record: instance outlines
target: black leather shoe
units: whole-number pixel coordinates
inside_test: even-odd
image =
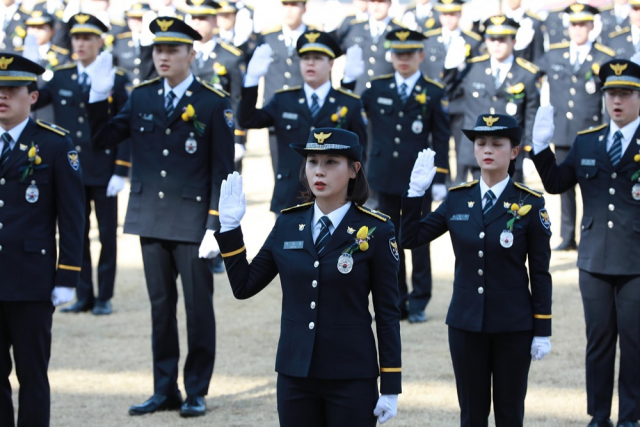
[[[183,402],[179,391],[177,394],[169,396],[165,395],[156,394],[140,405],[131,406],[129,410],[129,415],[133,416],[149,414],[158,411],[164,411],[179,410]]]
[[[77,313],[91,311],[95,303],[82,300],[79,300],[75,302],[75,303],[68,307],[62,308],[60,311],[63,313]]]
[[[619,420],[617,424],[617,427],[640,427],[640,424],[636,421]]]
[[[552,250],[557,251],[568,251],[577,250],[577,245],[575,241],[564,241],[559,245]]]
[[[411,323],[422,323],[427,322],[427,317],[424,310],[421,310],[417,311],[413,311],[409,313],[408,318],[408,322]]]
[[[613,427],[613,422],[609,419],[600,418],[596,417],[593,417],[591,421],[588,425],[587,427]]]
[[[96,300],[93,308],[92,313],[95,315],[110,315],[112,312],[112,308],[111,304],[109,300],[105,301]]]
[[[409,314],[408,310],[404,309],[401,309],[401,314],[400,321],[408,319],[409,315]]]
[[[205,400],[204,396],[188,396],[180,410],[180,416],[185,417],[191,417],[204,416],[206,412],[206,407]]]

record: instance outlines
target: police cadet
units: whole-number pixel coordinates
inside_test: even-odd
[[[3,0],[4,8],[4,14],[0,16],[0,45],[0,51],[7,51],[16,52],[18,48],[22,47],[26,36],[25,20],[29,17],[29,12],[23,6],[21,0]]]
[[[307,203],[283,211],[257,256],[249,264],[240,225],[246,206],[241,177],[237,174],[230,175],[222,185],[220,205],[221,230],[217,232],[234,296],[239,299],[247,299],[259,293],[279,274],[283,294],[281,334],[276,358],[278,415],[281,427],[316,426],[374,427],[378,421],[384,423],[396,415],[398,395],[401,391],[401,369],[400,314],[395,302],[398,296],[397,278],[398,254],[393,225],[387,216],[364,206],[368,196],[368,185],[362,166],[363,149],[355,133],[330,127],[312,129],[307,140],[290,146],[304,158],[299,180],[304,184]],[[373,334],[369,309],[369,294],[372,298],[376,321],[377,346]],[[377,382],[380,375],[380,396]]]
[[[12,361],[10,351],[12,347],[19,387],[18,426],[49,427],[50,409],[50,391],[47,373],[51,349],[52,319],[54,307],[71,301],[81,271],[82,235],[84,224],[84,195],[79,158],[66,132],[56,126],[29,118],[31,106],[38,98],[36,77],[46,71],[42,67],[22,57],[9,53],[0,53],[0,104],[4,107],[0,113],[0,268],[2,275],[0,288],[0,366],[2,379],[0,389],[0,426],[15,426],[11,387],[9,379],[12,369]],[[60,235],[56,244],[56,232]]]
[[[599,126],[603,120],[602,113],[603,109],[600,82],[596,77],[601,65],[614,57],[616,52],[600,44],[589,42],[589,35],[594,26],[594,20],[599,11],[592,6],[576,3],[566,8],[564,12],[568,15],[569,25],[568,29],[570,42],[551,45],[548,52],[537,62],[542,74],[546,75],[550,91],[550,103],[554,106],[556,115],[554,119],[556,126],[554,141],[555,151],[558,162],[562,162],[567,156],[577,132],[592,126]],[[561,199],[562,212],[561,231],[562,243],[554,250],[575,250],[576,196],[573,188],[562,194]]]
[[[440,202],[446,194],[445,180],[449,172],[448,156],[450,135],[448,109],[448,102],[443,85],[422,74],[419,68],[425,56],[423,49],[425,36],[421,33],[409,30],[394,30],[386,36],[395,73],[373,79],[370,88],[363,93],[362,101],[371,123],[371,147],[367,174],[371,187],[378,195],[379,210],[390,216],[393,223],[400,227],[401,195],[406,189],[411,168],[419,152],[431,144],[439,154],[438,177],[433,189],[433,199]],[[403,319],[407,318],[413,324],[427,321],[425,309],[431,297],[432,284],[429,246],[412,251],[413,268],[412,281],[412,293],[408,293],[404,251],[399,247],[400,262],[398,282],[400,294],[399,305]],[[424,212],[430,212],[432,197],[426,197],[423,208]]]
[[[475,124],[477,116],[487,111],[493,114],[506,114],[515,118],[519,125],[525,129],[522,145],[526,151],[530,150],[532,126],[540,100],[538,86],[538,67],[523,58],[514,58],[515,37],[519,25],[513,20],[503,15],[497,15],[484,21],[485,33],[485,42],[488,54],[465,61],[466,52],[462,49],[451,49],[452,56],[445,63],[445,79],[452,78],[446,74],[453,73],[456,77],[452,96],[451,111],[461,112],[465,114],[464,126],[469,129]],[[456,180],[463,183],[467,178],[467,173],[471,172],[475,180],[479,177],[480,171],[473,155],[471,144],[462,143],[457,153],[459,167]],[[515,180],[522,181],[522,155],[517,158]]]
[[[195,56],[192,44],[201,36],[179,18],[158,17],[149,25],[155,35],[153,60],[160,77],[135,87],[125,105],[108,123],[103,118],[109,114],[108,96],[114,81],[110,79],[111,53],[103,52],[98,60],[100,66],[94,72],[88,113],[92,131],[92,141],[96,150],[111,149],[131,137],[133,169],[129,202],[124,228],[126,233],[139,235],[147,285],[151,303],[154,380],[154,395],[144,403],[130,407],[129,415],[140,415],[162,410],[179,410],[182,417],[205,415],[205,400],[214,367],[216,338],[213,304],[213,278],[206,261],[220,252],[212,232],[219,227],[217,207],[221,182],[233,169],[233,137],[234,115],[226,94],[195,78],[188,69]],[[183,405],[177,382],[178,375],[179,347],[176,313],[177,298],[176,277],[181,277],[187,316],[188,352],[184,369],[184,379],[187,398]]]
[[[116,35],[113,44],[112,51],[114,58],[114,62],[117,66],[126,70],[127,76],[133,85],[137,85],[144,81],[155,77],[157,74],[153,66],[152,55],[152,47],[143,33],[143,17],[151,11],[147,3],[136,2],[132,4],[130,9],[125,12],[126,19],[129,30]]]
[[[218,39],[241,50],[245,56],[255,49],[258,37],[252,30],[252,20],[253,10],[240,2],[225,1],[218,2],[220,7],[216,14],[218,30]],[[250,21],[238,19],[238,15],[241,10],[244,12],[242,16],[249,15]]]
[[[447,316],[449,344],[459,400],[461,427],[487,426],[493,400],[496,426],[522,427],[529,371],[532,360],[540,360],[550,351],[552,286],[549,270],[550,254],[550,224],[542,195],[512,180],[523,130],[512,115],[484,114],[479,116],[474,128],[462,130],[470,140],[481,172],[480,179],[451,188],[446,199],[432,214],[421,215],[422,198],[436,174],[432,150],[420,154],[412,171],[408,192],[402,203],[401,245],[414,248],[430,242],[448,231],[456,258],[453,293]]]
[[[275,126],[277,141],[278,167],[275,177],[275,185],[271,205],[271,212],[278,213],[283,209],[298,203],[300,194],[304,189],[298,178],[301,162],[299,156],[287,147],[290,143],[306,139],[309,131],[319,127],[334,127],[349,130],[357,134],[362,145],[366,147],[366,128],[364,112],[360,97],[341,88],[333,89],[331,85],[331,71],[334,61],[342,52],[336,40],[329,34],[310,29],[298,38],[297,51],[300,58],[300,68],[304,81],[304,85],[278,91],[262,109],[256,109],[258,94],[258,81],[267,71],[272,55],[270,47],[266,45],[258,47],[248,67],[239,114],[239,124],[245,128],[261,128]]]
[[[628,13],[629,25],[616,32],[609,33],[607,44],[610,47],[616,52],[616,57],[621,58],[630,59],[635,53],[640,52],[640,0],[631,0],[627,3],[630,7]]]
[[[566,6],[555,8],[548,10],[548,14],[544,20],[543,24],[549,47],[555,44],[561,43],[565,43],[569,41],[569,35],[568,30],[565,24],[566,19],[565,12]]]
[[[609,46],[610,35],[621,31],[630,25],[629,15],[631,7],[629,0],[614,0],[608,4],[600,7],[600,16],[602,24],[601,37],[602,42]]]
[[[640,336],[637,329],[640,324],[640,276],[638,234],[640,227],[638,216],[640,209],[640,120],[640,66],[628,60],[615,59],[601,66],[599,76],[603,86],[606,108],[611,119],[610,123],[583,131],[578,134],[566,159],[559,165],[548,146],[553,134],[553,106],[542,107],[536,117],[533,152],[533,160],[546,190],[553,194],[562,193],[580,184],[584,207],[578,256],[579,282],[584,308],[587,338],[586,357],[587,411],[593,418],[588,427],[612,427],[610,416],[614,383],[614,370],[618,338],[620,349],[618,427],[638,427],[640,416],[640,351]]]
[[[354,22],[365,21],[369,19],[368,6],[368,0],[352,0],[352,4],[353,12],[346,15],[342,22],[332,35],[338,40],[341,45],[342,45],[345,36],[348,32],[353,21]]]
[[[66,6],[67,7],[70,0],[37,0],[33,3],[32,12],[40,12],[51,15],[55,17],[54,26],[55,34],[53,40],[53,44],[58,46],[67,50],[71,50],[71,43],[68,26],[64,19]]]
[[[91,310],[95,315],[107,315],[112,313],[111,300],[114,291],[117,256],[117,194],[124,188],[124,178],[128,176],[131,164],[129,143],[115,149],[99,150],[92,150],[90,128],[87,118],[86,107],[91,86],[94,82],[91,76],[98,64],[96,60],[103,45],[102,35],[107,32],[107,27],[94,16],[86,14],[77,14],[69,19],[70,31],[74,52],[78,58],[78,63],[73,62],[56,68],[52,79],[41,88],[38,101],[33,108],[38,109],[52,104],[57,123],[68,131],[83,164],[83,177],[85,196],[85,235],[83,255],[82,271],[77,291],[77,303],[60,311],[77,313]],[[98,273],[98,295],[94,297],[89,233],[90,229],[91,201],[93,203],[100,233],[101,250],[97,269]],[[122,70],[116,70],[116,83],[112,94],[113,108],[119,109],[124,105],[128,96],[125,87],[129,82]]]
[[[401,21],[407,28],[419,32],[430,31],[441,27],[441,21],[439,17],[440,12],[432,0],[416,0],[407,7]],[[451,1],[446,0],[439,3],[451,4]]]

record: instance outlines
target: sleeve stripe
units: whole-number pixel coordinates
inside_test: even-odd
[[[222,258],[225,258],[234,256],[239,254],[245,251],[246,247],[244,245],[243,247],[235,251],[234,251],[227,253],[223,253],[221,254]]]
[[[379,370],[383,373],[397,373],[402,371],[402,368],[382,368]]]
[[[534,314],[534,318],[536,319],[540,319],[547,320],[552,319],[552,315],[548,315]]]
[[[75,271],[79,272],[81,271],[81,267],[70,266],[61,264],[59,264],[58,267],[58,269],[65,270]]]
[[[438,168],[437,167],[436,172],[441,173],[443,173],[448,174],[450,170],[442,168]]]
[[[219,216],[219,212],[215,210],[209,210],[209,215]]]
[[[116,165],[130,167],[133,165],[129,162],[124,161],[120,160],[116,160],[115,163]]]
[[[236,129],[234,132],[235,135],[238,136],[246,136],[246,131]]]

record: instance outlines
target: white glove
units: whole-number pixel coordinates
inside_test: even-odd
[[[115,197],[124,187],[125,183],[125,179],[123,177],[114,174],[111,178],[108,184],[106,193],[107,197]]]
[[[213,230],[207,230],[199,248],[199,258],[203,258],[210,259],[215,257],[220,254],[219,244],[215,238]]]
[[[89,102],[92,103],[106,100],[113,89],[115,78],[116,69],[113,66],[113,57],[111,53],[107,51],[103,51],[96,59],[95,64],[90,73],[88,73],[91,80],[91,86]]]
[[[244,86],[247,87],[253,87],[258,85],[260,78],[266,75],[272,62],[272,56],[273,50],[268,44],[264,44],[257,47],[247,67]]]
[[[435,151],[429,149],[421,151],[418,155],[418,157],[415,162],[411,175],[408,194],[409,197],[423,197],[425,192],[429,187],[433,180],[437,170],[434,164]]]
[[[432,197],[433,201],[438,202],[443,200],[446,196],[448,191],[446,185],[444,184],[433,184],[431,189],[432,193]]]
[[[246,211],[246,200],[242,185],[242,177],[237,171],[232,174],[229,174],[226,180],[223,180],[221,188],[219,204],[218,208],[219,212],[219,218],[221,226],[220,232],[223,233],[234,229],[240,226],[240,223]]]
[[[534,163],[529,157],[525,157],[523,161],[523,176],[526,178],[531,176],[535,174],[536,170],[535,164]]]
[[[398,395],[381,395],[378,400],[375,408],[373,414],[377,417],[380,424],[383,424],[389,420],[397,415],[397,409]]]
[[[65,304],[73,300],[75,292],[75,288],[56,286],[53,290],[51,296],[51,300],[55,308],[56,307]]]
[[[246,149],[244,144],[235,143],[234,150],[234,162],[238,162],[243,159],[244,155],[245,155]]]
[[[36,37],[32,34],[28,34],[25,38],[24,43],[23,57],[32,61],[38,63],[40,59],[39,48]]]
[[[517,32],[516,37],[516,42],[514,50],[518,51],[526,49],[532,41],[536,32],[533,28],[533,21],[529,18],[525,18],[520,22],[520,26]]]
[[[354,81],[364,73],[365,69],[365,64],[363,58],[363,52],[362,48],[358,45],[353,45],[347,49],[346,54],[345,68],[344,75],[344,79],[343,79],[345,83],[350,83]]]
[[[536,155],[548,147],[553,135],[555,127],[554,124],[554,109],[552,105],[546,105],[538,108],[533,126],[532,144],[534,156]]]
[[[465,40],[461,37],[457,37],[451,41],[449,48],[446,55],[444,65],[445,69],[450,69],[457,68],[461,66],[465,63],[466,57]]]
[[[531,349],[531,355],[533,360],[536,361],[542,360],[550,351],[551,349],[550,337],[534,337],[532,342]]]

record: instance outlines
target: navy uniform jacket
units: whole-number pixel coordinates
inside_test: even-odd
[[[599,125],[603,122],[601,83],[597,76],[600,66],[613,58],[616,54],[611,49],[599,44],[594,44],[578,71],[574,73],[571,63],[569,42],[550,46],[549,50],[537,64],[540,68],[540,72],[547,75],[550,88],[550,102],[554,109],[554,117],[555,129],[553,141],[556,146],[565,147],[570,147],[577,133],[582,130],[590,127]]]
[[[424,42],[425,46],[424,50],[425,54],[425,59],[420,66],[420,70],[426,75],[435,80],[442,81],[444,73],[444,64],[447,52],[447,48],[444,43],[442,35],[442,28],[438,28],[424,33],[427,38]],[[465,41],[466,57],[469,58],[478,56],[479,52],[479,48],[482,43],[482,38],[479,34],[469,31],[461,31],[461,35]]]
[[[373,80],[370,88],[363,93],[362,101],[372,126],[372,137],[367,176],[371,187],[377,191],[390,194],[401,195],[407,188],[413,166],[419,152],[426,148],[432,147],[437,154],[436,159],[438,171],[434,182],[444,183],[449,171],[448,159],[450,132],[448,108],[448,101],[443,86],[425,76],[421,76],[407,101],[403,104],[399,96],[394,73]],[[426,93],[427,100],[426,107],[419,103],[416,96]]]
[[[549,271],[550,254],[550,226],[544,200],[541,194],[511,180],[484,220],[480,187],[477,180],[451,189],[443,203],[434,211],[421,220],[422,197],[403,197],[403,214],[400,235],[402,248],[415,248],[423,245],[449,231],[456,259],[453,294],[446,321],[449,326],[472,332],[496,333],[534,330],[534,336],[551,336],[552,281]],[[500,237],[512,215],[507,212],[512,203],[531,206],[531,210],[514,223],[512,247],[504,248],[501,244]]]
[[[600,37],[602,42],[608,46],[611,46],[609,41],[611,33],[619,32],[630,25],[630,21],[628,16],[619,24],[616,17],[615,13],[614,4],[609,4],[599,8],[600,12],[599,16],[600,16],[602,24],[602,28]]]
[[[566,159],[558,166],[554,155],[549,148],[532,157],[546,190],[552,194],[562,193],[579,183],[583,201],[583,215],[577,267],[593,274],[618,275],[640,275],[638,236],[640,232],[640,202],[632,198],[632,187],[638,183],[630,181],[633,174],[640,169],[639,163],[634,161],[634,156],[639,153],[639,145],[635,143],[640,137],[638,129],[616,168],[612,167],[606,148],[607,138],[610,130],[609,124],[581,132],[576,138]]]
[[[564,23],[563,18],[565,14],[565,7],[561,7],[563,8],[551,9],[543,24],[545,32],[547,34],[549,46],[559,43],[565,43],[570,41],[568,33],[568,29],[564,27]]]
[[[85,186],[101,186],[106,187],[114,174],[124,177],[128,176],[131,165],[131,152],[129,142],[114,149],[93,150],[91,142],[91,131],[88,120],[86,107],[88,103],[89,93],[83,95],[78,79],[78,70],[76,62],[56,68],[52,79],[39,89],[39,97],[34,109],[45,107],[51,104],[54,108],[54,114],[57,124],[68,130],[83,165],[83,181]],[[127,88],[129,82],[123,70],[117,69],[115,83],[112,95],[113,107],[116,111],[123,107],[128,98]]]
[[[116,35],[114,41],[112,52],[114,59],[114,64],[126,70],[128,78],[134,86],[139,84],[144,81],[156,77],[157,75],[152,59],[153,45],[136,47],[132,37],[132,33],[128,31]]]
[[[635,49],[633,43],[631,28],[628,26],[616,32],[612,32],[608,34],[608,41],[606,42],[609,47],[615,51],[615,56],[618,58],[630,59],[635,53]]]
[[[320,258],[316,253],[312,236],[313,203],[307,203],[298,207],[283,211],[260,251],[249,265],[240,227],[225,233],[216,233],[234,295],[238,299],[250,298],[260,292],[279,274],[283,293],[281,327],[275,370],[288,376],[346,380],[381,377],[381,394],[399,394],[401,390],[401,363],[400,312],[396,303],[398,296],[397,274],[398,268],[397,244],[393,225],[387,217],[369,209],[353,205],[333,233]],[[356,233],[362,226],[375,227],[368,251],[358,251],[353,254],[353,270],[345,275],[338,270],[337,264],[342,252],[354,242]],[[371,295],[375,314],[378,350],[371,326],[372,318],[369,309],[369,295]],[[303,246],[298,249],[286,249],[285,242],[296,242]]]
[[[389,32],[405,27],[399,22],[393,20],[387,25],[383,34],[377,36],[375,40],[371,37],[371,32],[369,20],[363,21],[355,21],[351,21],[349,29],[342,42],[342,48],[345,52],[350,47],[354,45],[358,45],[362,48],[366,71],[356,81],[356,86],[360,94],[371,86],[370,81],[374,77],[395,72],[391,61],[391,54],[385,47],[385,37]]]
[[[0,51],[14,52],[18,52],[18,48],[22,47],[27,33],[26,28],[25,21],[30,17],[30,13],[21,5],[13,15],[11,21],[5,22],[6,26],[2,31],[4,33],[4,37],[0,41]]]
[[[340,89],[331,89],[316,117],[312,118],[303,87],[301,86],[277,92],[267,105],[260,109],[255,108],[258,95],[258,87],[244,88],[238,119],[241,126],[248,129],[256,129],[274,126],[278,145],[278,167],[271,207],[271,212],[278,212],[286,207],[298,204],[300,192],[306,191],[300,182],[299,177],[300,168],[303,163],[303,158],[288,146],[289,144],[307,140],[311,129],[322,127],[337,127],[330,117],[341,107],[347,107],[348,111],[341,128],[356,133],[366,152],[367,142],[367,135],[362,103],[359,96]]]
[[[433,30],[441,27],[440,23],[439,18],[440,13],[436,11],[432,7],[428,16],[419,18],[417,15],[417,7],[415,3],[408,5],[404,15],[413,14],[415,20],[417,25],[415,31],[419,32],[423,32]]]
[[[0,198],[2,202],[0,210],[0,269],[2,276],[0,283],[0,301],[49,301],[54,286],[62,286],[75,288],[79,277],[82,253],[85,210],[84,203],[84,192],[80,164],[71,141],[60,128],[30,119],[5,164],[0,170]],[[21,181],[25,168],[29,164],[28,153],[32,143],[37,144],[42,162],[32,174]],[[30,190],[39,193],[32,204],[27,199]],[[59,255],[56,251],[56,233],[59,229]]]
[[[125,106],[109,122],[103,119],[109,115],[108,101],[90,103],[87,108],[92,134],[94,149],[99,150],[116,147],[120,143],[131,137],[132,155],[132,167],[131,190],[124,228],[124,232],[151,238],[194,243],[200,243],[206,229],[219,229],[218,204],[221,183],[234,168],[233,113],[226,95],[202,82],[195,80],[180,100],[172,116],[167,119],[164,107],[164,80],[157,78],[134,88]],[[190,104],[205,127],[203,135],[198,134],[193,123],[182,120],[183,108]]]
[[[478,115],[489,113],[494,114],[509,114],[514,116],[518,122],[525,130],[521,146],[526,148],[532,144],[532,130],[537,110],[540,104],[540,98],[538,86],[538,67],[522,58],[515,58],[514,62],[502,84],[499,88],[495,89],[489,54],[468,60],[466,69],[457,77],[453,92],[450,113],[455,114],[465,114],[464,128],[469,129],[474,128]],[[471,166],[477,166],[472,144],[462,143],[458,154],[460,158],[459,162]],[[445,79],[448,73],[457,73],[456,69],[445,71]],[[515,103],[515,112],[512,110]]]

